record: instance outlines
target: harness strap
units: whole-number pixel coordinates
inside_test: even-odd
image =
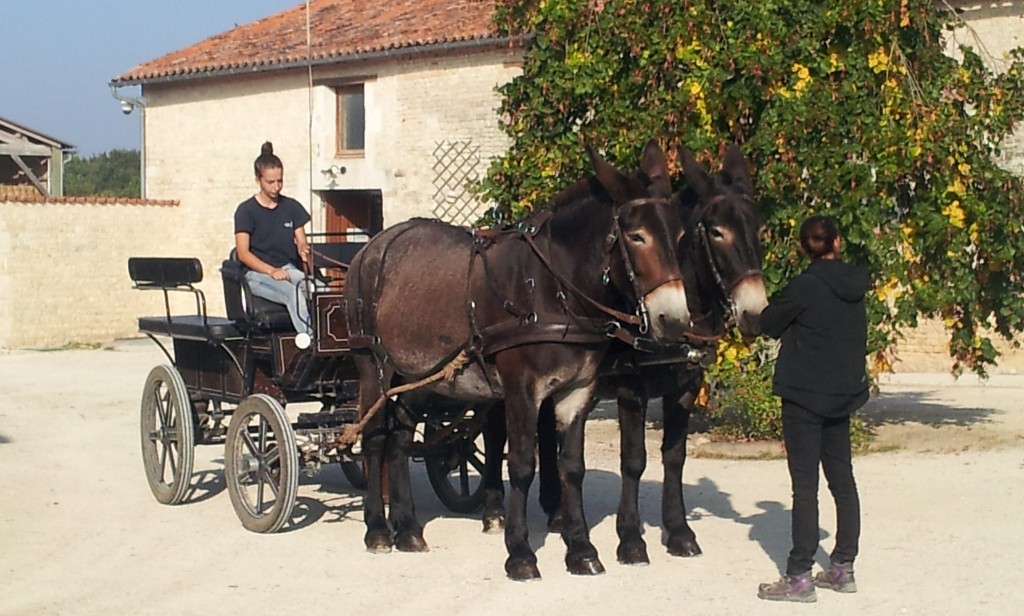
[[[563,285],[575,296],[579,299],[584,300],[593,307],[606,314],[620,321],[633,325],[639,325],[643,322],[638,316],[631,314],[627,314],[605,305],[591,298],[580,290],[558,273],[548,258],[539,248],[531,235],[523,233],[522,236],[541,262],[556,279],[559,283]]]
[[[570,323],[505,321],[482,329],[480,333],[482,340],[482,355],[490,356],[498,352],[525,345],[542,343],[593,344],[606,342],[608,338],[605,334],[588,330]]]

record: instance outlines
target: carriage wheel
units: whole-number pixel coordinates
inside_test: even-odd
[[[157,501],[163,504],[176,505],[183,501],[188,490],[193,468],[195,439],[193,413],[189,395],[183,380],[175,367],[160,365],[153,368],[147,377],[141,401],[141,439],[143,463],[149,485]]]
[[[429,482],[440,500],[450,511],[466,514],[476,512],[483,506],[485,495],[484,477],[486,462],[484,438],[480,431],[455,433],[454,438],[436,451],[423,457]],[[432,434],[449,428],[449,423],[445,422],[439,425],[428,421],[424,428],[424,440],[429,442]]]
[[[225,480],[233,508],[246,529],[260,533],[275,533],[289,520],[296,501],[299,471],[298,451],[294,433],[282,406],[278,401],[263,393],[246,397],[233,412],[226,437],[225,454]]]
[[[339,461],[339,465],[343,474],[353,488],[360,490],[366,490],[367,486],[367,482],[366,475],[361,456],[354,456],[345,453]]]

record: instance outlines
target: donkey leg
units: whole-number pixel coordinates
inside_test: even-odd
[[[364,543],[367,551],[374,553],[386,553],[392,550],[391,532],[386,520],[383,490],[383,458],[387,437],[384,420],[389,410],[386,406],[378,412],[368,423],[363,432],[362,439],[362,447],[367,483],[366,493],[364,499],[364,517],[366,528]],[[381,383],[379,379],[375,361],[365,356],[354,353],[354,362],[359,372],[360,384],[358,399],[358,406],[361,416],[375,403],[381,394]]]
[[[697,556],[702,553],[695,536],[686,519],[686,509],[683,494],[682,474],[686,455],[686,441],[690,416],[690,410],[696,396],[696,387],[684,389],[664,397],[664,439],[662,447],[664,474],[662,501],[662,516],[667,534],[667,551],[674,556],[688,557]]]
[[[645,565],[650,563],[645,543],[642,537],[641,524],[638,509],[638,496],[640,480],[646,467],[645,424],[646,400],[639,395],[635,388],[620,387],[618,391],[618,415],[620,430],[620,470],[622,485],[616,521],[616,528],[619,539],[617,558],[620,563],[628,565]]]
[[[498,401],[489,409],[484,429],[485,451],[485,467],[482,480],[484,486],[483,533],[490,534],[501,532],[505,525],[504,488],[502,473],[504,458],[503,453],[507,440],[504,405]]]
[[[574,575],[595,575],[604,573],[604,568],[591,541],[583,507],[582,486],[585,474],[584,451],[584,426],[586,418],[596,401],[591,399],[592,387],[581,387],[556,401],[555,414],[561,427],[559,434],[559,455],[558,462],[562,488],[561,509],[563,520],[562,538],[567,547],[565,559],[567,570]]]
[[[512,384],[505,382],[505,410],[508,441],[508,468],[510,489],[507,497],[505,539],[508,556],[504,569],[511,580],[526,581],[540,578],[536,555],[530,546],[526,516],[528,493],[534,478],[536,461],[535,448],[536,444],[537,406],[531,401],[521,385],[513,390]]]
[[[386,519],[383,480],[383,454],[387,438],[384,430],[381,426],[373,427],[372,423],[366,427],[363,438],[363,455],[366,471],[367,487],[364,499],[364,516],[366,527],[364,542],[367,551],[374,553],[389,553],[392,548],[391,532]]]
[[[558,469],[558,429],[555,419],[553,403],[550,399],[546,399],[542,404],[539,412],[537,430],[538,465],[539,473],[539,500],[542,510],[548,515],[548,531],[552,533],[561,533],[564,524],[560,506],[561,500],[561,480]]]
[[[394,533],[395,548],[403,552],[425,552],[430,550],[423,536],[423,529],[416,517],[412,494],[409,468],[408,447],[411,442],[415,426],[414,421],[400,405],[396,405],[394,416],[396,420],[389,434],[385,460],[388,472],[389,490],[389,520]]]

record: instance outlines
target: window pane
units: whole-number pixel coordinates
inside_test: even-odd
[[[365,121],[364,98],[362,87],[348,88],[339,93],[340,117],[340,124],[339,128],[341,139],[340,146],[342,150],[364,150]]]

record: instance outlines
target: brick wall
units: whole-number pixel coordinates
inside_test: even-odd
[[[0,196],[0,348],[31,348],[56,347],[71,343],[104,342],[114,338],[136,335],[136,317],[145,314],[163,314],[162,300],[156,295],[132,290],[127,270],[127,259],[131,256],[188,256],[182,244],[169,241],[168,229],[179,228],[182,212],[175,202],[92,198],[25,199]]]

